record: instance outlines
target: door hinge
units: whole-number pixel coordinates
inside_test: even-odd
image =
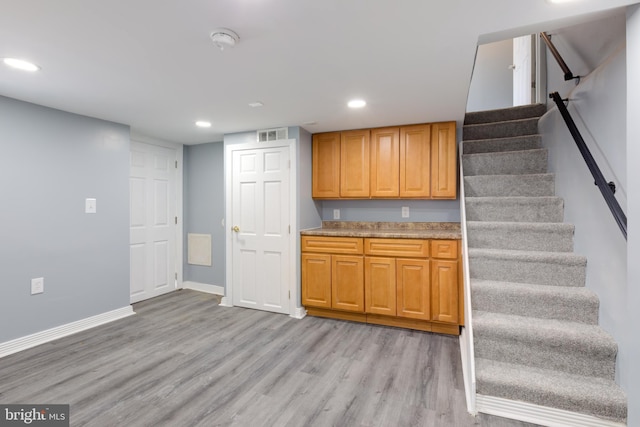
[[[178,276],[176,271],[175,276],[175,280],[177,281],[178,280]]]
[[[288,296],[289,300],[291,297],[291,293],[292,292],[288,291]]]
[[[288,229],[288,233],[291,234],[291,227],[289,224]]]
[[[175,223],[177,226],[178,222],[178,218],[179,217],[175,216]]]
[[[178,166],[178,162],[176,159],[175,163],[175,167],[177,170]]]

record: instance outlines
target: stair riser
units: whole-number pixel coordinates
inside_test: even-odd
[[[486,229],[477,229],[467,225],[468,246],[471,248],[480,248],[501,249],[558,252],[573,252],[573,232],[569,230],[560,232],[556,230],[552,231],[546,231]]]
[[[486,175],[509,175],[542,174],[547,172],[548,166],[548,156],[546,148],[538,150],[532,150],[508,152],[493,153],[473,154],[463,155],[462,160],[462,165],[465,176]]]
[[[466,197],[543,197],[555,195],[555,183],[553,175],[517,175],[513,176],[509,175],[471,176],[464,178],[465,190]]]
[[[463,128],[463,140],[473,140],[484,139],[503,138],[538,134],[538,118],[525,119],[514,121],[485,124],[471,125],[465,125]]]
[[[577,401],[574,396],[561,396],[549,393],[544,390],[535,389],[535,385],[519,383],[515,384],[494,383],[486,380],[478,375],[476,387],[478,394],[500,397],[511,400],[529,402],[540,406],[556,408],[578,413],[587,414],[602,418],[614,420],[625,424],[627,409],[625,405],[621,404],[613,407],[609,406],[600,399],[593,399],[586,401]]]
[[[544,262],[498,259],[484,258],[476,258],[469,255],[470,276],[473,278],[507,282],[539,284],[553,286],[585,286],[586,265],[553,264]]]
[[[499,201],[488,201],[480,200],[472,201],[467,198],[466,205],[466,217],[468,221],[493,221],[516,222],[563,222],[563,208],[561,200],[551,202],[543,201],[513,201],[509,200]]]
[[[506,138],[483,140],[469,140],[463,142],[463,154],[515,151],[538,149],[542,148],[541,139],[541,135],[536,135],[534,136],[527,136],[511,138]]]
[[[472,307],[476,310],[513,315],[532,317],[542,319],[549,319],[562,320],[592,325],[596,325],[598,321],[598,301],[579,297],[572,299],[566,297],[562,298],[554,298],[550,296],[541,296],[535,293],[498,292],[494,289],[480,289],[472,286]]]
[[[594,354],[585,346],[566,346],[551,342],[539,342],[535,343],[503,339],[496,337],[482,336],[480,331],[474,328],[474,339],[475,357],[547,369],[558,370],[573,374],[598,377],[613,380],[615,376],[615,354]]]
[[[541,104],[531,104],[533,105],[519,106],[519,107],[485,111],[470,112],[465,115],[465,125],[474,124],[496,122],[512,120],[517,120],[526,118],[539,117],[546,113],[546,106]]]

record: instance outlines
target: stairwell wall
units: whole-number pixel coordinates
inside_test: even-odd
[[[639,321],[633,317],[640,299],[633,298],[632,261],[628,273],[627,259],[632,260],[627,245],[574,142],[558,111],[550,102],[549,111],[540,121],[539,129],[543,137],[543,145],[549,149],[549,170],[556,174],[556,193],[565,201],[565,222],[575,224],[575,252],[588,257],[586,286],[596,292],[600,299],[600,325],[616,339],[619,348],[615,381],[628,393],[629,411],[629,425],[640,423],[640,373],[634,365],[639,356],[636,335],[633,325]],[[625,32],[625,17],[621,16],[564,30],[559,34],[577,45],[575,50],[569,51],[566,46],[560,51],[575,74],[583,76],[578,86],[573,82],[564,82],[555,62],[548,63],[549,92],[558,91],[562,96],[570,99],[568,108],[606,179],[615,182],[617,187],[616,198],[633,224],[628,197],[632,200],[633,188],[626,183],[638,182],[639,176],[633,179],[634,172],[627,150],[628,117],[632,117],[627,105],[627,94],[631,94],[632,80],[626,78],[640,71],[627,68],[627,57],[637,61],[637,45],[632,56],[629,49],[634,49],[631,39]],[[586,51],[593,40],[598,40],[601,57],[594,68],[590,68],[589,62],[596,63],[594,58],[578,61],[581,51]],[[639,25],[629,18],[627,32]],[[554,44],[563,46],[556,35]],[[578,71],[571,64],[580,63]],[[627,163],[630,173],[627,182]],[[630,235],[630,248],[634,238]]]

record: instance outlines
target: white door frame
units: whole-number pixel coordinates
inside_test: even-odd
[[[130,138],[131,141],[168,148],[176,150],[176,157],[178,164],[176,171],[176,205],[175,210],[177,218],[176,233],[176,257],[175,261],[176,267],[177,277],[175,285],[176,289],[181,289],[183,285],[183,195],[183,145],[150,137],[132,132]]]
[[[297,152],[295,139],[237,144],[224,144],[225,166],[225,222],[225,250],[226,256],[225,269],[225,295],[222,299],[220,306],[233,307],[233,257],[232,244],[233,234],[231,229],[232,209],[232,160],[234,151],[262,149],[280,147],[288,147],[290,162],[289,174],[290,200],[289,206],[290,212],[290,226],[289,243],[290,247],[289,256],[289,290],[291,296],[289,300],[289,312],[291,317],[300,318],[300,308],[297,304],[299,297],[299,281],[296,275],[296,267],[299,256],[297,243],[298,239],[297,216],[298,195],[297,188]]]

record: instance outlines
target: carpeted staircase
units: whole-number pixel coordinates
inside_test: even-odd
[[[573,252],[573,225],[563,223],[563,200],[555,196],[553,175],[547,173],[547,150],[542,147],[537,124],[546,107],[541,104],[499,110],[468,113],[465,118],[462,164],[464,177],[476,370],[477,391],[478,395],[491,396],[574,412],[623,423],[626,419],[626,397],[614,381],[617,346],[613,339],[598,326],[599,298],[585,287],[586,258]]]

